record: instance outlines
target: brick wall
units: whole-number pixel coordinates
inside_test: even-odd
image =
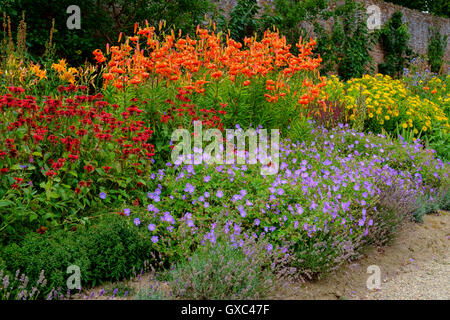
[[[415,52],[421,55],[426,54],[428,46],[429,32],[429,28],[432,27],[439,28],[441,34],[450,34],[450,19],[436,16],[407,8],[397,5],[379,0],[364,0],[366,7],[373,4],[379,6],[381,10],[381,21],[383,25],[392,15],[395,11],[401,11],[403,15],[402,19],[404,23],[407,23],[411,36],[409,44],[413,50]],[[383,53],[380,45],[378,44],[372,51],[372,55],[377,63],[383,61]],[[449,61],[450,59],[450,36],[447,40],[447,46],[444,60]]]
[[[439,28],[441,34],[450,34],[450,19],[436,16],[407,8],[380,0],[357,0],[365,3],[365,6],[376,5],[381,9],[381,23],[384,24],[391,17],[394,12],[399,11],[403,12],[403,22],[407,23],[411,36],[409,44],[414,51],[420,55],[426,54],[428,46],[429,30],[430,27],[435,27]],[[372,49],[371,54],[376,63],[383,62],[383,52],[379,43]],[[224,10],[229,13],[238,0],[221,0],[217,5]],[[447,46],[444,60],[448,62],[450,59],[450,35],[447,40]],[[271,5],[272,0],[258,0],[259,5],[262,7],[265,5]],[[323,23],[326,29],[330,29],[332,25],[331,21],[324,21]],[[301,26],[307,26],[308,24],[303,22]],[[448,65],[443,68],[448,71]]]

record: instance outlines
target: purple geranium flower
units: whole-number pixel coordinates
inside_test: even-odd
[[[195,189],[195,187],[189,183],[187,183],[184,190],[186,192],[193,193]]]

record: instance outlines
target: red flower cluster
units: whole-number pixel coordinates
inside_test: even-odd
[[[7,129],[4,135],[0,138],[0,174],[8,174],[10,165],[22,165],[30,161],[30,154],[38,153],[38,159],[45,156],[45,163],[34,169],[27,169],[27,174],[38,177],[29,170],[36,170],[36,174],[50,178],[55,177],[60,170],[84,174],[92,174],[97,166],[103,168],[105,173],[109,173],[113,167],[120,166],[121,170],[130,170],[142,175],[142,170],[137,168],[132,164],[151,165],[149,161],[155,154],[154,146],[151,142],[153,131],[147,124],[144,111],[136,105],[138,99],[133,99],[132,104],[127,106],[112,105],[108,102],[103,100],[103,94],[87,95],[83,94],[88,88],[71,85],[57,87],[62,96],[37,98],[30,96],[23,97],[24,89],[15,87],[8,88],[10,93],[0,96],[0,112],[8,117]],[[80,193],[82,186],[89,186],[90,182],[78,181],[72,187]],[[18,188],[21,182],[16,181],[12,188]],[[60,175],[62,179],[67,175]],[[39,185],[35,179],[34,184]]]
[[[175,121],[181,121],[186,118],[189,119],[189,123],[196,121],[202,121],[202,125],[206,128],[217,128],[223,132],[223,127],[222,118],[218,115],[225,115],[227,112],[223,109],[228,105],[220,103],[220,111],[213,108],[208,109],[204,108],[199,109],[195,104],[191,104],[191,99],[187,96],[193,93],[194,88],[188,87],[183,88],[177,88],[178,92],[176,98],[180,101],[174,102],[168,98],[165,102],[170,105],[170,106],[165,114],[161,115],[160,121],[163,123],[167,123]]]

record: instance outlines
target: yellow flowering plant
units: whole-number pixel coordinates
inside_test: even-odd
[[[445,103],[441,104],[440,101],[448,101],[448,93],[445,87],[441,87],[433,93],[434,97],[421,96],[411,91],[403,80],[396,80],[386,75],[377,74],[376,76],[365,75],[361,78],[357,78],[342,82],[335,76],[330,77],[325,88],[325,96],[329,99],[343,101],[346,106],[350,121],[355,121],[355,118],[363,104],[366,111],[364,119],[364,126],[366,130],[378,133],[383,131],[394,132],[399,128],[411,130],[415,136],[419,136],[423,133],[439,128],[447,134],[450,128],[447,115],[444,110]]]

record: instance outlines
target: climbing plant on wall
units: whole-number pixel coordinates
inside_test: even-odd
[[[380,73],[386,74],[397,78],[401,76],[403,69],[408,66],[410,61],[415,55],[408,45],[408,43],[410,36],[407,25],[402,22],[402,13],[398,11],[392,15],[389,21],[385,24],[379,32],[379,40],[381,43],[384,53],[384,61],[386,62],[378,64],[378,69]]]
[[[443,59],[445,52],[447,44],[447,40],[448,36],[446,35],[442,35],[437,28],[430,28],[430,35],[427,52],[428,57],[428,61],[432,72],[439,73],[440,70],[443,63]]]

